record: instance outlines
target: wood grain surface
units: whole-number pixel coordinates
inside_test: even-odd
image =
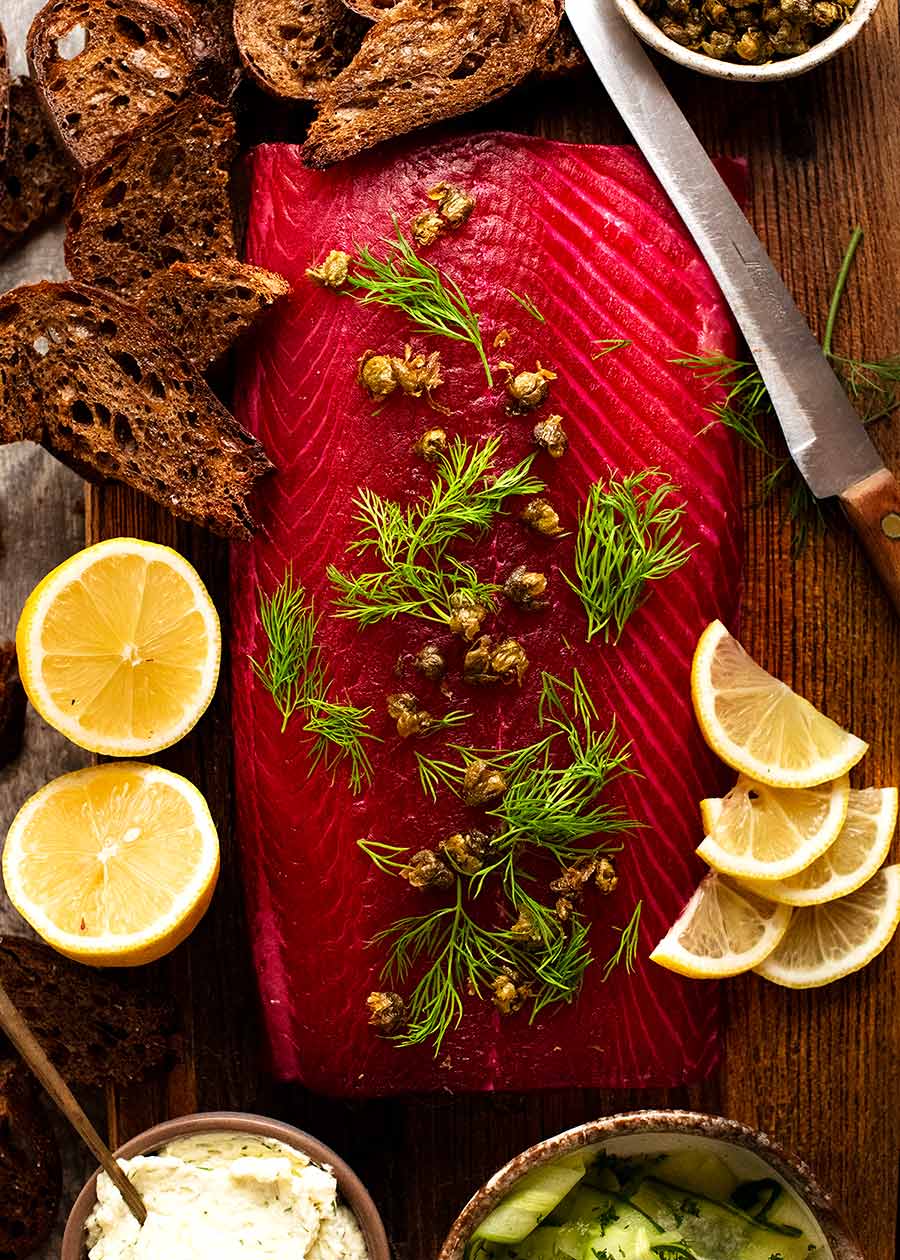
[[[176,993],[185,1029],[185,1059],[166,1079],[110,1100],[111,1140],[123,1139],[165,1115],[219,1107],[257,1110],[299,1123],[338,1149],[366,1180],[384,1214],[399,1260],[431,1260],[457,1209],[498,1165],[533,1141],[596,1115],[647,1105],[696,1106],[760,1126],[810,1162],[845,1205],[869,1260],[892,1260],[896,1252],[900,1097],[898,949],[851,980],[818,992],[790,994],[752,977],[728,984],[724,1063],[715,1078],[693,1090],[416,1099],[347,1105],[272,1086],[264,1074],[255,992],[244,931],[231,805],[232,776],[227,663],[216,700],[192,738],[160,758],[195,781],[209,798],[223,841],[223,877],[210,913],[186,946],[146,972],[147,983]],[[838,60],[801,79],[765,87],[725,84],[663,67],[674,92],[711,152],[748,155],[752,180],[751,218],[813,327],[822,331],[830,287],[852,226],[861,221],[867,236],[853,273],[835,343],[839,351],[874,356],[900,349],[900,235],[895,224],[900,195],[900,38],[895,0],[883,0],[880,12],[858,42]],[[755,507],[763,462],[754,456],[745,466],[747,553],[743,640],[759,660],[872,743],[857,785],[900,782],[900,625],[841,518],[794,558],[783,497]],[[463,123],[506,126],[573,140],[622,141],[628,138],[596,81],[586,79],[519,96]],[[221,543],[174,523],[126,490],[111,488],[87,493],[87,540],[129,533],[174,544],[197,564],[227,621],[227,550]],[[298,138],[303,112],[255,111],[247,97],[245,127],[259,137]],[[900,467],[900,433],[882,425],[875,438],[894,469]],[[56,533],[46,541],[47,568],[66,544]],[[35,582],[43,572],[29,555],[20,567]]]

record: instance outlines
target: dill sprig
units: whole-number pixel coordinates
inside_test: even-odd
[[[617,948],[604,965],[603,979],[604,983],[611,973],[620,963],[624,963],[625,969],[628,974],[633,973],[639,945],[639,935],[640,923],[643,901],[639,900],[636,904],[628,924],[623,928],[612,928],[620,936]]]
[[[631,346],[633,342],[629,339],[618,339],[609,338],[605,339],[594,339],[591,344],[602,347],[590,356],[594,362],[615,351]]]
[[[649,484],[663,475],[655,467],[619,478],[613,475],[592,485],[580,515],[574,560],[575,579],[563,575],[569,586],[579,595],[588,619],[587,642],[602,633],[606,642],[617,642],[629,617],[647,597],[647,584],[668,577],[685,563],[694,547],[683,545],[680,523],[686,505],[671,505],[668,499],[678,488],[663,480],[653,487]]]
[[[543,324],[546,323],[546,318],[537,307],[533,300],[527,295],[520,295],[510,289],[506,289],[507,293],[531,315],[534,319]]]
[[[759,502],[763,503],[782,485],[788,484],[786,513],[793,522],[792,551],[801,552],[812,533],[824,527],[826,519],[822,506],[796,471],[790,457],[774,452],[764,432],[776,417],[767,389],[754,363],[715,354],[686,356],[672,361],[688,368],[712,384],[724,385],[728,391],[724,400],[708,408],[718,421],[733,431],[772,466],[761,477]],[[833,345],[835,328],[856,254],[864,239],[863,228],[856,226],[848,242],[830,298],[822,350],[866,425],[891,417],[900,406],[900,354],[893,354],[879,360],[856,359],[834,352]]]
[[[372,767],[365,741],[378,740],[367,725],[373,710],[335,701],[330,696],[330,686],[321,648],[315,640],[320,620],[302,585],[295,580],[289,566],[282,581],[271,595],[259,594],[259,616],[268,645],[264,662],[249,658],[254,673],[272,697],[282,717],[282,732],[295,712],[301,711],[304,717],[303,731],[313,740],[311,758],[313,766],[322,762],[333,778],[340,762],[348,761],[351,791],[357,795],[372,778]]]
[[[359,491],[354,504],[360,532],[347,550],[359,554],[374,552],[383,567],[373,572],[350,575],[331,565],[327,573],[337,593],[337,616],[353,619],[365,627],[403,614],[446,624],[451,618],[450,596],[460,592],[491,608],[497,585],[480,582],[474,568],[446,554],[451,542],[471,540],[488,528],[509,497],[536,494],[545,489],[543,481],[531,474],[532,456],[495,474],[493,469],[501,438],[495,437],[474,446],[457,437],[436,462],[436,475],[430,494],[405,507],[364,487]]]
[[[475,347],[483,366],[489,387],[494,385],[480,330],[479,318],[472,310],[460,287],[454,280],[420,257],[400,227],[396,215],[391,215],[396,235],[382,239],[392,252],[384,259],[376,257],[367,246],[359,250],[346,285],[360,294],[356,299],[363,304],[377,304],[402,311],[416,327],[427,333],[470,343]]]
[[[433,762],[419,754],[420,773],[435,786],[442,783],[458,793],[467,764],[475,757],[501,768],[509,784],[504,800],[486,814],[498,824],[483,870],[466,876],[457,870],[453,902],[401,919],[380,932],[371,943],[389,947],[381,978],[404,987],[415,970],[419,975],[407,1000],[408,1024],[395,1039],[403,1046],[431,1042],[437,1053],[447,1033],[461,1021],[466,996],[483,997],[500,978],[513,984],[532,1021],[547,1005],[574,1000],[593,957],[589,942],[590,922],[575,909],[563,923],[554,907],[543,904],[528,888],[534,877],[520,865],[528,853],[547,856],[563,867],[611,848],[599,835],[620,832],[635,825],[614,808],[596,805],[595,797],[619,774],[626,772],[627,750],[614,748],[614,733],[595,730],[598,715],[581,677],[575,670],[570,684],[543,673],[538,718],[549,732],[524,749],[491,752],[454,746],[461,762]],[[379,870],[396,877],[406,865],[409,848],[367,839],[357,843]],[[473,906],[490,875],[499,886],[501,923],[486,921],[495,901],[476,917]],[[567,749],[568,765],[558,763]]]

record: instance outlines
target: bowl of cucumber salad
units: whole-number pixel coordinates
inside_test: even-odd
[[[509,1162],[468,1203],[453,1226],[437,1260],[863,1260],[861,1250],[831,1200],[808,1169],[765,1136],[725,1118],[678,1111],[646,1111],[608,1117],[581,1126],[536,1145]]]

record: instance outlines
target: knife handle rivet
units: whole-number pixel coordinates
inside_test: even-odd
[[[892,540],[896,540],[900,539],[900,515],[896,512],[889,512],[882,518],[881,525],[882,530],[886,537]]]

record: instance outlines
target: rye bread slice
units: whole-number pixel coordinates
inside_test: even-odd
[[[10,92],[10,123],[7,150],[0,180],[0,259],[24,242],[31,234],[63,213],[71,202],[76,182],[75,168],[62,148],[42,109],[33,83],[27,78],[13,81]]]
[[[246,538],[254,527],[247,502],[255,484],[271,467],[262,447],[221,404],[187,358],[143,312],[99,289],[74,283],[42,283],[13,290],[0,298],[0,441],[36,441],[91,481],[118,480],[144,493],[176,515],[229,537]]]
[[[234,0],[234,32],[241,58],[252,77],[267,91],[279,97],[316,100],[338,72],[348,65],[359,49],[368,26],[338,0]]]
[[[17,758],[22,748],[26,710],[26,697],[19,675],[15,643],[11,641],[0,641],[0,770]]]
[[[56,1221],[61,1195],[61,1166],[58,1146],[31,1073],[17,1058],[0,1059],[0,1260],[23,1260],[37,1250],[47,1239]]]
[[[144,970],[110,972],[89,968],[63,957],[43,943],[9,934],[0,939],[0,981],[29,1024],[50,1059],[70,1084],[102,1088],[107,1082],[126,1087],[168,1067],[176,1057],[175,1010],[171,1000],[151,996],[147,990],[147,976]]]
[[[559,27],[563,0],[401,0],[370,28],[356,57],[322,94],[319,112],[303,148],[304,160],[313,167],[324,167],[391,138],[468,111],[504,95],[530,74]]]
[[[219,260],[212,263],[178,263],[164,271],[157,272],[148,282],[141,299],[141,308],[183,351],[199,371],[204,371],[222,357],[236,339],[250,328],[266,311],[290,292],[290,283],[276,273],[234,260]]]
[[[66,262],[75,279],[137,299],[152,274],[179,261],[203,262],[236,257],[233,214],[229,188],[231,166],[236,150],[234,119],[229,109],[208,97],[190,97],[164,115],[119,141],[105,160],[86,172],[68,221],[65,249]]]
[[[194,13],[178,0],[50,0],[33,20],[26,44],[31,74],[65,146],[81,167],[102,159],[118,139],[144,121],[171,108],[208,69],[205,59],[210,53],[206,34]]]

